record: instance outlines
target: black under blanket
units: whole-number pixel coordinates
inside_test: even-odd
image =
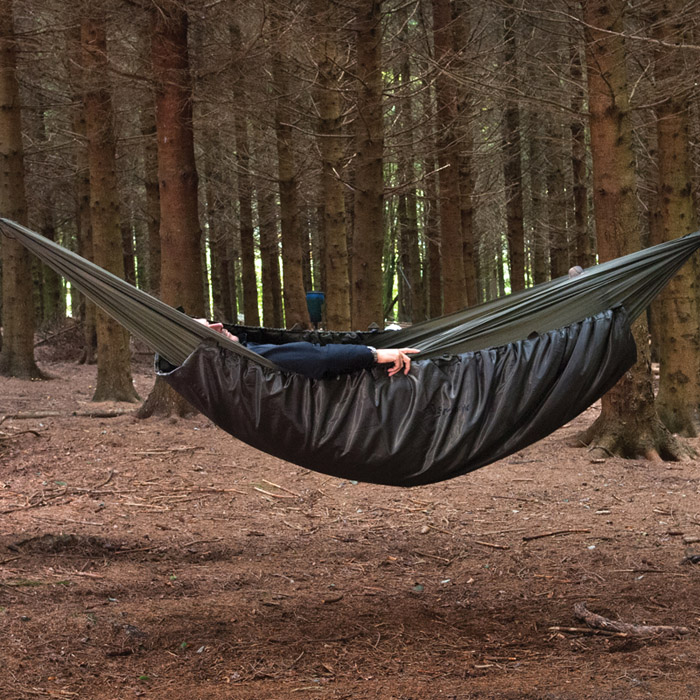
[[[207,340],[176,369],[161,361],[158,372],[176,390],[224,430],[256,448],[309,469],[348,479],[389,485],[412,486],[445,480],[468,472],[506,456],[546,436],[583,411],[611,387],[635,361],[636,351],[625,310],[619,307],[566,327],[502,346],[448,357],[414,362],[409,376],[387,377],[385,368],[377,367],[321,381],[269,369]]]

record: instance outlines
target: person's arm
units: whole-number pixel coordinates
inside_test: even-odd
[[[278,345],[248,343],[247,348],[267,358],[282,368],[317,379],[333,376],[371,367],[374,363],[374,357],[372,351],[364,345],[351,345],[331,344],[323,346],[301,341]]]
[[[391,376],[402,370],[408,374],[411,362],[409,355],[419,351],[411,348],[395,349],[374,349],[363,345],[341,344],[329,344],[324,346],[303,342],[297,342],[278,345],[249,343],[248,348],[264,356],[283,368],[314,378],[329,377],[371,367],[376,363],[392,365],[387,373]]]
[[[247,343],[247,347],[285,369],[314,378],[330,377],[370,367],[375,364],[390,364],[387,375],[392,376],[402,371],[406,374],[410,371],[411,363],[410,354],[419,353],[419,349],[409,348],[376,349],[370,346],[346,344],[330,344],[323,346],[301,341],[279,345]],[[237,342],[238,338],[226,330],[221,323],[210,323],[207,319],[199,318],[195,320],[221,333],[230,339]]]

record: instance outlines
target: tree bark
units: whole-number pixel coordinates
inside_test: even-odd
[[[323,221],[321,227],[324,233],[323,264],[325,279],[325,313],[326,327],[331,330],[349,329],[351,325],[349,262],[347,243],[347,220],[346,216],[344,186],[342,181],[344,146],[343,141],[341,87],[342,71],[339,65],[340,56],[334,33],[330,27],[334,26],[334,5],[328,5],[325,0],[314,0],[313,11],[318,23],[316,45],[317,83],[315,95],[319,118],[317,143],[321,158],[320,198],[322,203]]]
[[[263,189],[261,182],[256,189],[258,210],[258,219],[260,234],[263,311],[263,325],[272,328],[281,328],[283,324],[282,289],[279,260],[280,253],[279,249],[278,218],[275,192],[268,188]]]
[[[41,323],[47,325],[62,324],[66,317],[66,309],[62,278],[53,270],[45,265],[41,265],[41,274],[42,312]],[[41,209],[41,220],[40,233],[49,240],[56,241],[56,229],[54,215],[54,206],[53,197],[48,193]]]
[[[88,166],[90,182],[90,207],[93,259],[96,264],[124,279],[124,263],[119,211],[119,196],[116,172],[116,142],[114,130],[114,115],[110,91],[105,83],[108,65],[105,21],[100,15],[82,17],[81,25],[82,66],[84,70],[84,103],[88,149]],[[135,402],[139,398],[133,385],[130,366],[131,360],[128,332],[99,308],[96,317],[97,341],[97,379],[93,401],[113,400]]]
[[[27,224],[27,209],[24,176],[24,160],[19,89],[16,73],[17,69],[12,0],[0,0],[0,210],[4,216],[23,224]],[[4,236],[1,241],[2,263],[3,340],[0,352],[0,374],[27,379],[44,378],[34,360],[34,308],[30,253],[15,239]]]
[[[474,144],[472,129],[472,109],[473,97],[464,85],[457,86],[457,136],[459,147],[459,172],[460,214],[463,249],[463,259],[468,305],[473,306],[480,302],[477,283],[478,257],[477,238],[474,223],[474,206],[473,199],[474,187],[473,160],[472,155]],[[467,53],[470,31],[469,12],[469,3],[465,0],[455,0],[453,7],[453,37],[455,57],[454,70],[466,75],[470,69]]]
[[[539,114],[532,113],[529,122],[528,154],[530,183],[530,222],[533,251],[532,256],[532,272],[534,284],[541,284],[549,279],[549,254],[548,238],[544,221],[545,208],[544,203],[544,160],[542,156],[541,120]]]
[[[148,265],[147,288],[149,292],[158,296],[160,292],[161,264],[160,218],[160,198],[158,176],[158,148],[154,108],[153,104],[143,104],[140,111],[141,132],[144,140],[143,153],[143,162],[145,197],[146,203],[145,212],[148,234]]]
[[[656,103],[658,166],[658,232],[661,243],[697,230],[697,219],[693,199],[693,168],[690,156],[692,151],[689,137],[690,96],[693,86],[686,83],[685,57],[681,49],[668,47],[687,41],[682,12],[683,3],[678,0],[662,0],[658,13],[650,18],[656,28],[655,37],[665,44],[656,50],[654,73],[661,100]],[[654,303],[659,311],[655,316],[659,355],[660,377],[656,404],[660,418],[671,431],[687,437],[697,436],[698,403],[700,396],[698,359],[700,355],[697,295],[698,260],[694,258],[672,278]]]
[[[518,102],[513,99],[508,99],[504,110],[503,127],[504,174],[506,218],[506,227],[508,244],[511,291],[518,291],[525,287],[525,264],[521,148],[520,121],[520,110]],[[511,84],[515,86],[519,85],[516,41],[514,28],[515,20],[515,9],[509,0],[505,9],[503,43],[504,41],[504,59],[503,68],[508,74]]]
[[[303,249],[302,244],[302,229],[299,214],[298,185],[292,131],[293,116],[288,106],[290,99],[287,74],[279,50],[275,49],[272,61],[273,80],[275,92],[275,116],[280,205],[284,314],[286,327],[310,328],[311,324],[306,303],[302,264]]]
[[[427,243],[428,270],[427,303],[429,318],[439,317],[443,312],[443,286],[441,245],[438,209],[438,200],[436,188],[436,179],[434,175],[430,175],[427,179],[425,184],[426,194],[425,235]],[[426,160],[425,167],[430,174],[435,172],[435,163],[433,158],[429,156]]]
[[[237,186],[239,210],[239,221],[243,302],[243,312],[246,326],[260,326],[257,277],[255,263],[255,246],[252,207],[252,194],[253,187],[250,175],[250,166],[249,137],[247,116],[238,110],[235,117],[235,127],[236,153],[238,165],[237,174]]]
[[[443,286],[443,299],[444,313],[449,313],[466,307],[468,302],[464,262],[464,246],[461,225],[459,167],[459,144],[456,131],[457,123],[457,99],[454,81],[447,72],[454,56],[452,32],[452,16],[449,0],[433,0],[433,35],[437,68],[438,72],[435,81],[438,133],[437,137],[440,228]]]
[[[84,91],[81,64],[81,29],[79,20],[74,18],[72,26],[66,31],[66,64],[73,106],[71,110],[71,123],[73,131],[77,137],[73,179],[75,191],[75,213],[78,254],[89,260],[93,260],[91,223],[90,216],[90,187],[87,148],[87,136],[83,98]],[[82,364],[94,364],[96,360],[97,345],[96,326],[96,307],[73,287],[72,292],[75,307],[75,299],[79,296],[78,315],[82,323],[83,347],[79,361]]]
[[[383,326],[382,281],[382,258],[384,239],[384,211],[383,151],[384,147],[383,112],[383,87],[381,53],[382,35],[381,12],[381,0],[355,0],[355,20],[357,63],[356,71],[357,85],[357,110],[354,120],[355,152],[354,181],[354,222],[352,248],[352,297],[351,302],[352,328],[365,329],[373,323]]]
[[[586,28],[586,52],[593,168],[594,207],[599,256],[603,261],[638,250],[640,245],[635,197],[636,184],[625,64],[625,50],[622,36],[623,0],[583,0]],[[688,454],[687,448],[663,426],[655,410],[648,350],[646,322],[643,316],[633,327],[639,360],[612,390],[603,397],[601,415],[581,437],[583,442],[591,445],[595,456],[621,455],[626,457],[679,458]]]
[[[227,172],[220,167],[223,144],[218,135],[218,129],[207,129],[204,162],[207,231],[211,260],[212,318],[230,323],[236,321],[237,310],[232,304],[232,290],[230,284],[229,261],[227,240],[228,234],[224,214],[229,193],[232,189]]]
[[[51,268],[44,264],[38,265],[40,288],[40,323],[45,326],[60,325],[65,321],[66,308],[63,281],[60,275]],[[39,231],[43,236],[52,241],[56,241],[55,206],[53,189],[50,183],[46,191],[42,196],[37,208],[37,217],[40,222]],[[38,124],[38,138],[42,143],[42,147],[47,144],[46,116],[46,110],[42,110],[39,115]]]
[[[588,198],[586,156],[587,152],[585,124],[583,118],[584,94],[583,77],[578,36],[570,38],[570,56],[572,89],[571,108],[574,115],[571,120],[570,128],[572,143],[571,159],[573,182],[574,227],[573,234],[573,264],[585,268],[594,264],[594,259],[588,225]]]
[[[76,147],[73,179],[75,191],[75,214],[77,233],[77,253],[88,260],[93,260],[91,221],[90,216],[90,186],[87,147],[87,135],[83,97],[84,92],[81,65],[81,29],[79,20],[75,17],[72,26],[67,30],[66,37],[67,51],[66,64],[72,96],[71,123],[78,142]],[[96,306],[73,287],[72,294],[79,297],[78,309],[83,331],[83,347],[79,361],[80,364],[94,364],[96,360],[97,345],[96,324]]]
[[[192,115],[192,91],[187,40],[188,28],[188,16],[176,0],[161,0],[151,15],[152,65],[155,84],[157,141],[161,234],[161,299],[172,306],[182,306],[190,316],[202,316],[205,311],[204,290],[201,260],[201,232],[198,209],[198,177],[195,163]],[[163,381],[156,381],[153,390],[138,412],[139,417],[177,414],[183,416],[195,411]]]
[[[563,149],[563,131],[559,113],[549,113],[546,130],[548,162],[547,167],[547,208],[549,249],[550,255],[550,278],[556,278],[567,274],[570,267],[567,234],[567,199],[565,189],[565,163]]]

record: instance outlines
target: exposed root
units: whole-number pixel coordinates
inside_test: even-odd
[[[141,419],[153,416],[169,417],[171,416],[186,417],[192,416],[197,414],[197,410],[182,397],[173,390],[162,378],[158,377],[151,392],[146,400],[136,412],[134,416]]]
[[[649,425],[641,425],[637,423],[630,425],[623,422],[609,419],[605,420],[600,417],[586,430],[578,435],[578,439],[589,448],[590,458],[596,461],[614,456],[632,459],[644,458],[650,461],[687,461],[696,457],[697,453],[686,441],[667,430],[659,420],[652,420]]]

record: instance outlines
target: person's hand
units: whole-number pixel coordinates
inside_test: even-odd
[[[203,318],[194,319],[215,331],[220,333],[230,340],[238,342],[239,338],[228,331],[224,328],[223,324],[219,322],[213,323],[209,323],[207,319]]]
[[[392,376],[402,371],[406,374],[410,371],[411,361],[410,354],[420,353],[420,350],[413,348],[401,348],[399,349],[377,349],[377,363],[382,364],[389,364],[393,365],[388,370],[388,375]]]

